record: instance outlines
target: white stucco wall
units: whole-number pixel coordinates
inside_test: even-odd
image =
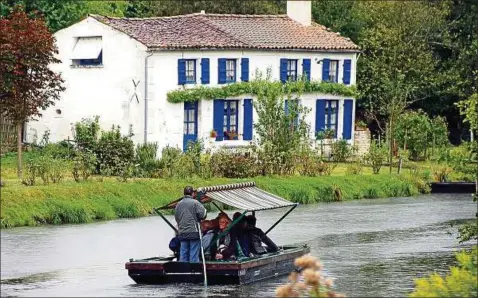
[[[352,53],[333,53],[269,51],[165,51],[163,52],[155,52],[150,59],[149,84],[150,113],[151,127],[155,123],[160,124],[153,127],[148,128],[150,141],[158,142],[161,148],[167,145],[180,148],[183,146],[183,133],[184,127],[183,122],[184,104],[172,104],[167,101],[166,95],[168,91],[180,88],[191,88],[195,85],[179,86],[177,75],[178,59],[197,59],[196,74],[196,81],[200,86],[201,69],[200,62],[201,58],[210,58],[210,84],[204,86],[218,86],[218,58],[224,58],[237,59],[237,67],[236,80],[240,81],[241,68],[240,63],[240,58],[249,58],[249,78],[253,81],[257,69],[265,73],[270,67],[273,80],[280,80],[280,58],[298,59],[298,74],[302,74],[302,59],[307,58],[311,59],[311,80],[322,80],[322,59],[327,58],[334,60],[339,60],[338,82],[342,82],[343,76],[343,59],[352,59],[351,84],[355,84],[356,78],[356,55]],[[311,109],[306,119],[311,129],[311,138],[314,138],[315,126],[315,111],[317,99],[339,99],[339,112],[338,137],[341,138],[343,129],[343,101],[346,97],[317,93],[309,93],[301,96],[301,104]],[[213,127],[213,101],[200,101],[198,107],[198,137],[207,140]],[[243,134],[243,99],[248,98],[254,98],[254,96],[246,95],[228,99],[239,99],[239,134]],[[242,141],[224,141],[215,143],[216,146],[223,146],[244,145],[250,142]],[[253,119],[258,119],[255,111]]]
[[[127,134],[130,123],[133,127],[135,143],[144,142],[145,58],[147,54],[145,46],[124,34],[91,18],[86,19],[55,34],[59,51],[58,57],[63,63],[51,67],[56,71],[60,72],[65,80],[66,91],[61,95],[61,100],[43,113],[43,117],[28,124],[27,133],[27,140],[32,143],[35,133],[39,140],[46,129],[51,129],[50,141],[57,142],[72,136],[71,124],[94,115],[100,115],[100,124],[103,129],[109,129],[113,124],[122,126],[122,133]],[[194,51],[155,51],[148,61],[148,110],[147,141],[159,143],[159,154],[166,145],[183,148],[183,125],[184,103],[170,104],[166,98],[166,92],[180,88],[191,88],[195,85],[178,86],[178,59],[197,59],[196,76],[198,85],[200,85],[201,70],[200,58],[210,58],[210,82],[207,86],[218,86],[218,58],[237,58],[237,70],[236,77],[239,82],[241,74],[240,58],[249,58],[249,79],[253,80],[257,69],[265,73],[271,67],[273,80],[280,80],[280,58],[298,59],[298,74],[302,74],[302,59],[306,58],[311,59],[311,80],[322,80],[322,66],[321,59],[339,60],[338,83],[342,82],[344,59],[352,59],[351,84],[356,84],[356,53],[327,53],[299,51],[227,51],[198,50]],[[103,45],[103,65],[99,67],[79,68],[71,67],[71,57],[76,37],[101,36]],[[317,99],[340,99],[339,113],[338,136],[342,135],[343,97],[324,94],[310,94],[301,96],[301,104],[311,109],[306,121],[310,124],[312,139],[315,129],[315,103]],[[213,128],[213,101],[200,101],[198,107],[198,138],[208,139],[210,132]],[[255,98],[247,95],[234,98],[240,100],[239,111],[239,133],[243,134],[243,98]],[[132,80],[141,81],[136,88],[139,103],[134,99],[130,101],[134,88]],[[234,145],[248,142],[234,141],[222,141],[219,145]],[[61,116],[56,113],[57,109],[61,110]],[[258,116],[254,111],[254,120]]]
[[[40,140],[46,129],[50,128],[50,141],[55,142],[60,141],[72,136],[71,124],[79,121],[83,118],[89,118],[96,115],[100,115],[100,124],[103,129],[109,129],[113,125],[120,125],[122,132],[126,134],[129,129],[129,124],[133,125],[134,139],[137,143],[143,140],[144,88],[144,59],[146,47],[124,34],[91,18],[86,19],[60,31],[55,34],[59,53],[57,57],[61,60],[61,64],[52,65],[52,69],[60,73],[65,81],[66,91],[62,93],[61,98],[56,104],[43,112],[43,116],[36,121],[30,121],[27,126],[27,141],[32,142],[36,133]],[[77,37],[102,36],[103,65],[98,67],[79,68],[71,67],[71,56]],[[130,101],[134,91],[134,86],[132,80],[141,81],[135,90],[139,99],[139,103],[134,99]],[[61,116],[56,113],[57,109],[61,110]]]

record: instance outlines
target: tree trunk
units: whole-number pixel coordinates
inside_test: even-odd
[[[19,179],[22,179],[23,178],[22,167],[22,123],[17,123],[17,175]]]

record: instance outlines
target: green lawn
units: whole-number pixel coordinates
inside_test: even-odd
[[[30,226],[42,224],[84,223],[99,220],[139,217],[149,215],[153,207],[161,206],[180,197],[184,186],[191,185],[195,187],[224,184],[243,181],[255,181],[259,187],[292,201],[306,204],[310,203],[371,198],[417,195],[428,191],[427,183],[417,175],[409,175],[409,170],[404,170],[402,175],[393,174],[389,176],[387,168],[383,168],[382,174],[373,175],[371,169],[365,166],[363,175],[345,175],[347,164],[341,164],[336,168],[331,176],[309,177],[292,176],[288,177],[258,177],[246,179],[237,179],[215,178],[208,180],[196,178],[186,180],[170,179],[132,179],[125,183],[113,178],[108,178],[101,182],[94,176],[88,182],[75,183],[69,174],[62,183],[45,185],[38,178],[36,186],[24,186],[16,177],[16,162],[15,155],[9,155],[1,159],[1,174],[6,186],[1,188],[1,227]],[[26,153],[25,159],[29,158],[30,153]]]

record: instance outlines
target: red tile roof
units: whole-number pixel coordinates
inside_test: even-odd
[[[285,50],[296,49],[322,51],[326,50],[339,51],[356,51],[360,50],[351,40],[329,30],[325,27],[315,23],[310,26],[305,26],[291,19],[286,15],[244,15],[222,14],[207,14],[198,13],[185,15],[168,17],[142,18],[114,18],[95,15],[90,15],[95,19],[125,33],[150,48],[175,49],[239,49],[281,49]]]

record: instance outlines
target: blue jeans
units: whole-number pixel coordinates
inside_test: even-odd
[[[195,262],[199,263],[199,257],[201,244],[199,239],[195,240],[183,240],[181,241],[180,252],[180,261],[183,262]]]

